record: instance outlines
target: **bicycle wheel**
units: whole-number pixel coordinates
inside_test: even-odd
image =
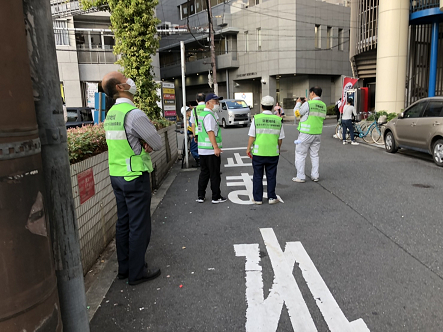
[[[374,128],[373,127],[368,130],[370,131],[365,133],[367,134],[362,137],[362,138],[366,143],[371,144],[374,142],[372,138],[372,132]]]
[[[342,127],[341,123],[337,123],[335,131],[337,138],[342,139]]]
[[[383,145],[384,143],[382,128],[381,126],[377,126],[373,128],[371,136],[374,142],[375,143],[379,145]]]

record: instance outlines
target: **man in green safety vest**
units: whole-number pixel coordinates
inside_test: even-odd
[[[297,140],[294,143],[296,144],[295,155],[295,163],[297,172],[297,176],[292,178],[292,181],[300,183],[305,183],[305,162],[308,151],[310,152],[311,164],[312,164],[311,173],[311,177],[312,181],[317,182],[319,181],[319,152],[324,119],[326,118],[327,108],[325,103],[321,101],[322,89],[319,87],[312,87],[309,91],[309,101],[302,104],[302,100],[298,98],[293,112],[299,111],[301,117],[298,128],[300,133]]]
[[[251,123],[250,129],[248,134],[249,138],[246,152],[251,158],[251,147],[252,149],[252,163],[254,172],[253,177],[253,203],[259,205],[263,204],[263,179],[264,169],[266,172],[268,204],[277,204],[279,201],[275,192],[277,169],[282,141],[285,136],[282,124],[282,118],[272,113],[274,105],[274,98],[270,96],[264,96],[261,101],[262,113],[255,115]]]
[[[196,201],[203,204],[205,200],[206,190],[209,180],[211,181],[212,203],[216,204],[225,202],[227,199],[221,195],[220,185],[221,179],[220,173],[222,140],[221,131],[217,122],[216,113],[220,107],[219,100],[224,98],[216,96],[213,92],[205,96],[205,108],[203,112],[201,112],[198,118],[198,153],[200,157],[200,165],[201,169],[198,182],[198,197]]]
[[[198,136],[198,130],[197,132],[198,126],[198,118],[201,112],[203,112],[205,108],[205,101],[206,95],[203,93],[198,93],[196,96],[196,101],[198,104],[192,111],[191,117],[190,120],[192,127],[192,131],[194,135],[194,139],[197,144]]]
[[[162,141],[154,126],[143,111],[139,110],[134,104],[134,95],[137,89],[133,80],[118,72],[110,72],[102,79],[102,86],[106,94],[115,100],[115,104],[107,114],[104,124],[108,149],[109,172],[117,204],[116,244],[118,263],[118,279],[128,279],[129,285],[135,285],[156,278],[161,274],[160,269],[148,267],[145,261],[145,255],[150,239],[151,229],[150,205],[151,201],[150,174],[153,168],[149,152],[162,149]]]

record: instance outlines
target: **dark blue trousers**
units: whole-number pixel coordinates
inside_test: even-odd
[[[253,196],[255,201],[263,201],[263,178],[264,170],[266,171],[267,185],[267,189],[268,199],[272,198],[273,199],[277,198],[275,191],[276,183],[277,167],[279,159],[279,156],[271,157],[267,157],[253,155],[252,162],[254,172],[253,177]]]
[[[128,280],[131,282],[142,278],[146,272],[145,261],[145,254],[150,240],[151,230],[151,220],[150,213],[151,193],[149,173],[145,172],[142,175],[131,181],[127,181],[122,177],[111,176],[111,182],[117,202],[117,212],[118,218],[116,226],[116,244],[118,263],[119,264],[118,271],[119,274],[128,274]]]

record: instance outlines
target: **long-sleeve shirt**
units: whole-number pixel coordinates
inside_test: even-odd
[[[302,122],[306,121],[309,115],[309,103],[306,101],[305,103],[301,104],[301,102],[299,102],[295,105],[294,110],[294,114],[298,109],[300,113],[300,122]],[[321,100],[321,98],[320,97],[316,97],[312,99],[315,100]]]
[[[351,120],[352,118],[352,114],[354,114],[354,116],[357,116],[357,113],[354,107],[355,106],[349,105],[345,105],[343,109],[342,120]]]
[[[162,149],[162,140],[155,127],[150,121],[146,114],[141,110],[136,108],[129,112],[126,117],[124,126],[127,136],[128,141],[131,147],[135,154],[140,154],[143,148],[140,142],[140,139],[144,140],[152,149],[156,151]],[[115,104],[128,103],[135,106],[133,102],[126,98],[117,98]]]

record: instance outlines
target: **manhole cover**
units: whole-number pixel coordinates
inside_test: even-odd
[[[413,184],[412,186],[420,188],[432,188],[432,187],[431,185],[419,184]]]

